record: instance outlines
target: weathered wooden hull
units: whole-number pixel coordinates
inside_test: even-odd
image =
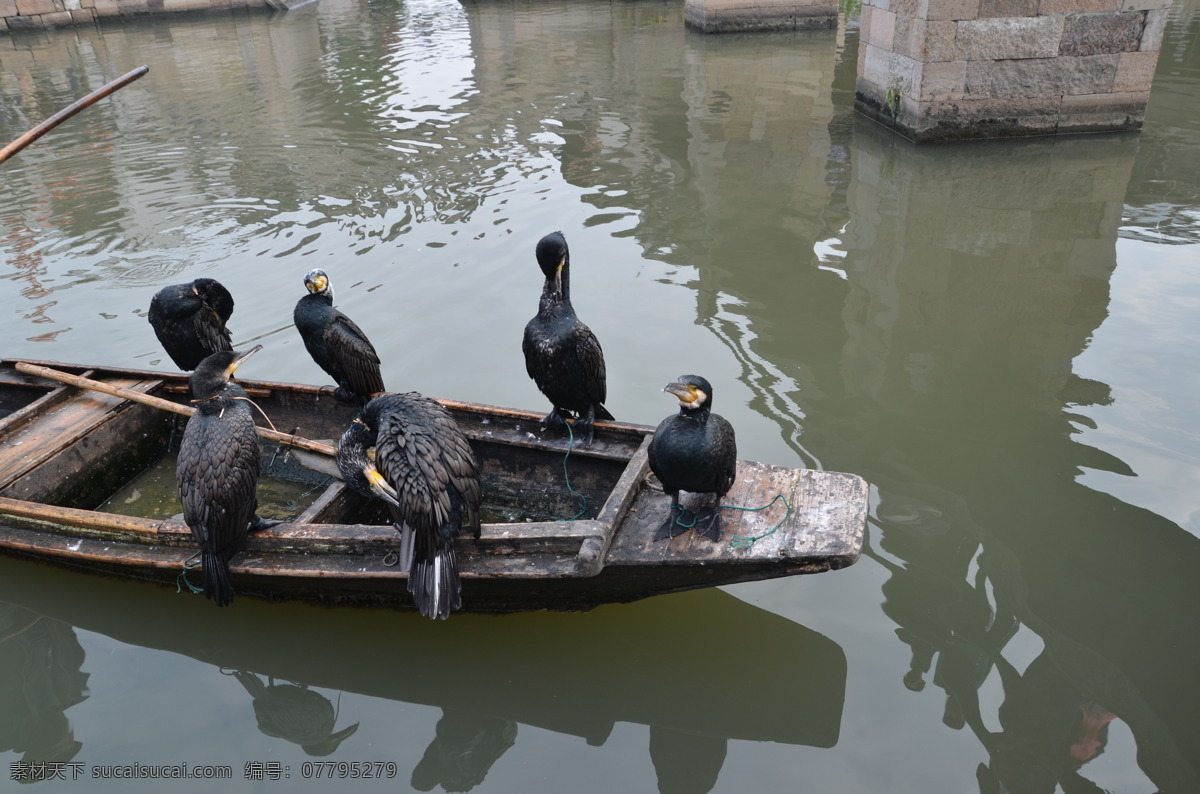
[[[739,460],[738,481],[723,503],[756,507],[784,498],[762,511],[722,510],[723,541],[715,544],[689,531],[670,541],[650,541],[670,502],[649,476],[645,450],[652,427],[601,422],[592,448],[567,451],[566,440],[541,438],[538,414],[443,400],[470,439],[482,466],[485,501],[495,503],[494,516],[510,519],[485,523],[481,540],[461,539],[457,545],[465,608],[472,611],[571,610],[693,588],[839,569],[858,559],[867,512],[867,484],[855,475],[792,469]],[[13,362],[3,362],[0,371],[0,461],[0,549],[99,572],[174,583],[196,547],[185,524],[176,517],[143,518],[95,511],[96,506],[169,450],[183,420],[161,409],[20,373]],[[325,484],[316,479],[317,500],[281,524],[252,534],[245,551],[233,559],[234,586],[239,594],[323,602],[410,606],[404,573],[384,564],[398,537],[377,507],[335,480]],[[314,386],[239,380],[278,429],[312,439],[337,439],[354,412]],[[54,364],[58,368],[186,405],[188,394],[182,375]],[[284,476],[317,477],[294,461],[282,462],[274,443],[264,441],[264,459]],[[730,542],[735,536],[758,539],[743,549]]]

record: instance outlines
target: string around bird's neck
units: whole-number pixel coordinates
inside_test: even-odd
[[[245,401],[255,409],[260,414],[272,431],[278,432],[272,422],[263,409],[248,397],[240,396],[235,396],[228,399]],[[220,393],[206,398],[194,399],[189,402],[193,405],[213,400],[222,396]],[[225,410],[223,406],[217,417],[222,417]]]

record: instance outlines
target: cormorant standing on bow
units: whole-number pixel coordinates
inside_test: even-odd
[[[373,346],[363,331],[348,317],[333,306],[334,293],[327,274],[323,270],[315,269],[305,275],[304,283],[308,293],[298,301],[294,311],[294,323],[302,337],[306,348],[314,360],[336,383],[335,397],[341,401],[363,405],[375,395],[384,391],[379,358]]]
[[[169,356],[180,369],[186,371],[193,371],[204,358],[213,353],[232,349],[231,335],[226,325],[233,311],[234,301],[228,290],[216,280],[209,278],[199,278],[189,283],[167,286],[158,291],[151,300],[148,317],[157,337]]]
[[[201,362],[190,378],[192,402],[197,411],[188,419],[178,455],[177,483],[183,507],[184,518],[201,550],[204,594],[220,607],[232,603],[234,592],[230,579],[229,560],[241,549],[250,523],[256,520],[256,490],[260,472],[260,452],[257,432],[244,389],[229,380],[235,369],[262,346],[257,346],[241,352],[223,351],[210,355]]]
[[[648,450],[649,465],[672,500],[670,513],[654,536],[654,540],[677,536],[690,527],[677,522],[683,511],[679,499],[679,491],[715,494],[717,500],[729,491],[735,480],[737,455],[734,429],[726,419],[712,412],[712,387],[704,377],[686,374],[663,388],[678,398],[680,405],[679,412],[664,419],[657,428]],[[720,537],[719,516],[714,508],[697,514],[694,525],[698,533],[716,542]]]
[[[370,400],[339,441],[337,463],[346,483],[364,495],[384,500],[389,506],[393,521],[401,536],[400,565],[409,572],[408,587],[422,615],[446,619],[452,610],[461,608],[461,585],[453,543],[463,527],[479,539],[481,493],[478,464],[468,441],[446,409],[436,401],[414,392],[405,394],[385,393]]]
[[[525,328],[522,347],[528,374],[552,404],[552,409],[543,422],[549,430],[564,427],[567,419],[574,414],[583,446],[591,445],[594,419],[614,419],[603,404],[606,398],[606,372],[602,349],[594,333],[578,319],[570,301],[569,277],[570,257],[567,243],[561,232],[553,232],[543,237],[536,246],[536,257],[545,279],[537,315],[528,322]]]

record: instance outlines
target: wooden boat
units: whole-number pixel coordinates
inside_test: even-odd
[[[722,509],[723,540],[714,544],[690,531],[666,542],[650,540],[670,501],[649,475],[646,451],[653,427],[601,422],[591,448],[570,450],[564,438],[541,438],[538,413],[442,400],[470,438],[482,468],[485,516],[481,540],[461,539],[457,545],[465,610],[487,612],[539,609],[577,610],[674,591],[840,569],[859,557],[867,515],[867,486],[860,476],[739,461],[737,482],[723,502],[752,509]],[[189,394],[185,375],[117,368],[9,360],[0,361],[0,549],[92,571],[176,583],[196,548],[180,513],[170,467],[184,417],[143,402],[156,399],[176,411],[186,411]],[[264,479],[260,486],[260,513],[284,522],[251,534],[245,551],[233,559],[234,586],[238,594],[329,603],[369,603],[410,607],[404,573],[389,565],[399,538],[377,503],[360,497],[337,479],[319,472],[321,454],[281,454],[279,444],[264,440]],[[334,400],[328,388],[238,379],[241,384],[287,440],[337,439],[355,412]],[[166,482],[158,505],[146,515],[124,515],[105,506],[123,487],[134,494],[116,499],[118,511],[154,485],[138,485],[148,471]],[[271,511],[264,496],[271,482],[295,483],[306,499]],[[59,382],[78,375],[137,399]],[[308,442],[310,450],[330,449]]]

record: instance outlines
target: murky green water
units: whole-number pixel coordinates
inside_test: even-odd
[[[168,453],[121,488],[96,509],[117,514],[155,519],[181,517],[183,508],[179,497],[176,476],[177,454]],[[285,520],[297,517],[320,496],[330,479],[323,477],[315,481],[300,481],[271,473],[270,458],[267,458],[268,469],[261,474],[256,493],[258,505],[257,515],[262,518]]]
[[[541,289],[532,249],[540,234],[561,228],[572,245],[575,307],[605,345],[611,409],[619,419],[654,424],[673,408],[661,385],[690,370],[714,382],[716,408],[736,426],[742,458],[857,472],[873,484],[868,546],[860,564],[841,572],[662,598],[581,615],[455,616],[443,625],[408,614],[317,609],[243,599],[220,613],[198,596],[0,560],[0,781],[25,757],[77,763],[83,775],[125,763],[229,766],[236,789],[309,790],[365,764],[380,778],[347,780],[346,790],[769,792],[1190,792],[1200,790],[1200,629],[1200,506],[1200,323],[1199,19],[1195,0],[1174,6],[1142,134],[914,148],[852,114],[857,33],[704,37],[684,30],[680,3],[321,2],[287,14],[148,20],[0,39],[0,140],[7,141],[89,90],[145,62],[151,73],[0,166],[0,337],[5,355],[169,369],[144,316],[158,287],[206,274],[234,292],[234,342],[264,344],[245,377],[323,383],[290,322],[306,270],[325,267],[343,307],[377,343],[388,388],[542,410],[542,399],[524,373],[519,336]],[[91,780],[37,783],[39,790],[159,790],[159,783]],[[187,780],[180,790],[228,790],[210,781]]]

